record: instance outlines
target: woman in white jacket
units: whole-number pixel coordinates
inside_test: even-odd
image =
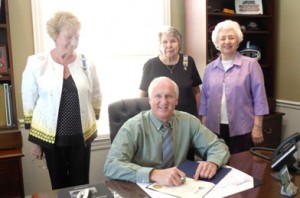
[[[32,153],[36,159],[41,159],[45,156],[53,189],[57,189],[77,185],[85,184],[89,183],[89,171],[91,142],[95,139],[97,132],[96,121],[99,117],[102,98],[98,79],[95,67],[86,60],[84,55],[80,54],[75,51],[78,45],[79,37],[79,33],[81,25],[76,16],[68,12],[57,12],[47,23],[47,29],[49,36],[55,41],[55,48],[46,53],[33,55],[28,57],[26,68],[23,73],[22,84],[22,96],[25,124],[25,128],[29,130],[29,136],[28,140],[33,143]]]

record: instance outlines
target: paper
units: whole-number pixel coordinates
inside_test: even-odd
[[[174,198],[174,196],[158,192],[159,191],[155,191],[146,187],[150,186],[149,185],[149,183],[137,183],[137,185],[147,193],[150,197],[157,198]]]
[[[157,183],[156,182],[149,185],[147,188],[150,189],[163,193],[177,197],[186,198],[199,198],[203,197],[215,186],[213,183],[202,181],[201,180],[195,181],[196,180],[190,178],[186,178],[186,182],[183,185],[179,186],[164,186]]]
[[[223,198],[224,197],[253,188],[254,186],[253,177],[239,170],[232,167],[230,167],[231,171],[206,195],[205,198],[211,198],[220,197],[221,194]],[[226,166],[224,167],[228,167],[230,166]]]

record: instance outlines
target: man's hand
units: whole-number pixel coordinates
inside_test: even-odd
[[[183,184],[182,178],[184,178],[186,177],[185,173],[175,167],[171,167],[173,168],[163,169],[153,169],[150,173],[150,180],[153,181],[157,182],[162,185],[171,186],[179,186]]]
[[[215,164],[211,162],[201,161],[201,164],[200,162],[194,176],[194,179],[197,180],[200,178],[210,179],[215,176],[215,175],[217,171],[218,166]]]

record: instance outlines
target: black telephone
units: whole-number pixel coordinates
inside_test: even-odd
[[[298,132],[290,136],[284,140],[282,142],[276,149],[263,147],[252,147],[250,150],[251,153],[266,160],[271,161],[271,168],[276,171],[280,171],[283,166],[286,165],[290,169],[288,170],[300,172],[300,162],[297,161],[293,154],[297,151],[297,142],[300,141],[300,133]],[[273,153],[272,157],[269,157],[258,152],[255,151],[257,150],[264,151],[273,152]]]
[[[297,151],[297,143],[300,139],[300,133],[298,132],[296,133],[295,133],[284,140],[282,142],[276,149],[273,154],[271,168],[276,171],[280,171],[281,168],[286,164],[291,171],[295,171],[299,172],[300,170],[300,165],[298,161],[296,159],[293,154]]]

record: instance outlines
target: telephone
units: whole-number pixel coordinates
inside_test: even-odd
[[[295,171],[300,171],[300,165],[298,161],[296,159],[293,154],[297,151],[297,143],[300,139],[300,133],[298,132],[297,132],[287,138],[278,146],[274,152],[272,157],[272,161],[271,168],[276,171],[278,171],[286,164],[290,170]]]
[[[77,197],[75,198],[89,198],[90,196],[90,192],[88,188],[81,190],[77,195]]]
[[[280,171],[283,166],[286,165],[290,169],[288,170],[300,172],[300,162],[297,161],[293,154],[297,151],[297,142],[300,141],[300,133],[298,132],[290,136],[284,140],[282,142],[276,149],[271,148],[259,147],[252,147],[250,150],[251,153],[257,156],[267,160],[271,161],[271,168],[276,171]],[[255,151],[257,150],[273,152],[273,154],[271,158],[257,152]]]

